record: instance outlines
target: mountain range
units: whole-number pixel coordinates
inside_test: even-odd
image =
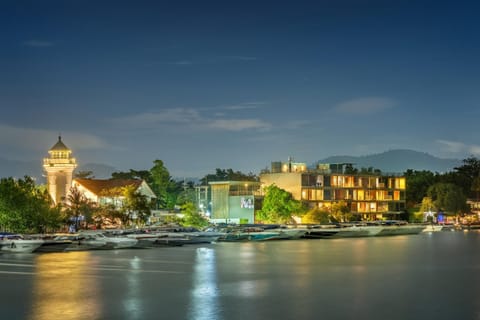
[[[407,169],[418,170],[424,170],[441,173],[452,171],[455,167],[459,167],[463,164],[462,160],[439,158],[424,152],[420,152],[406,149],[398,149],[396,150],[392,150],[381,153],[363,156],[332,156],[318,161],[317,163],[351,163],[357,169],[372,167],[386,173],[404,173]]]
[[[438,158],[427,153],[404,149],[392,150],[377,154],[362,156],[333,156],[320,160],[316,163],[352,163],[354,167],[359,169],[372,167],[387,173],[402,173],[409,169],[418,170],[425,170],[442,173],[452,171],[454,168],[462,165],[462,160]],[[27,175],[35,178],[39,184],[45,183],[42,170],[42,161],[25,161],[9,160],[4,158],[0,158],[0,177],[9,177],[22,178]],[[76,171],[92,171],[95,178],[102,179],[109,178],[113,172],[119,171],[115,168],[106,164],[90,163],[78,167]]]

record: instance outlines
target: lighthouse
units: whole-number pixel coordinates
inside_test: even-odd
[[[49,157],[44,159],[43,164],[43,168],[45,172],[47,180],[47,188],[50,195],[55,204],[66,202],[72,183],[74,169],[77,168],[76,159],[71,156],[72,151],[63,143],[60,135],[56,144],[48,151]]]

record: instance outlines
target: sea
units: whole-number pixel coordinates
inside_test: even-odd
[[[401,319],[480,319],[480,233],[476,231],[444,231],[403,236],[229,243],[136,249],[30,254],[0,254],[0,319],[58,320],[103,319],[147,320],[152,319],[196,319],[200,320],[231,319],[247,320],[262,319],[380,319],[384,320]]]

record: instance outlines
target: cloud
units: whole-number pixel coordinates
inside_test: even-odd
[[[476,145],[468,145],[461,142],[452,141],[444,140],[437,140],[436,142],[442,146],[443,147],[443,151],[451,153],[465,153],[476,156],[480,156],[480,146]]]
[[[363,98],[359,98],[343,102],[334,107],[334,110],[337,112],[349,114],[369,114],[383,111],[384,110],[392,108],[396,103],[392,100],[387,98],[377,97],[365,97]]]
[[[268,103],[264,102],[248,102],[246,103],[242,103],[234,105],[230,105],[223,107],[223,109],[230,110],[236,110],[255,109],[260,108],[266,105]]]
[[[17,149],[43,150],[47,150],[56,143],[59,133],[51,130],[24,128],[0,124],[0,145]],[[104,148],[106,145],[104,141],[94,135],[74,132],[65,132],[61,134],[64,139],[67,146],[73,149],[97,149]]]
[[[180,125],[187,126],[191,129],[217,129],[229,131],[239,131],[251,129],[266,130],[270,128],[270,124],[258,119],[226,119],[224,114],[215,114],[222,119],[217,118],[213,118],[205,115],[201,115],[199,111],[191,108],[174,108],[155,112],[141,113],[134,115],[117,118],[112,120],[115,124],[139,128],[155,128],[159,126],[173,126],[177,127]]]
[[[180,124],[197,122],[202,120],[199,114],[196,110],[188,108],[175,108],[171,109],[168,109],[156,112],[151,112],[141,113],[134,115],[116,118],[112,120],[115,123],[132,126],[141,127],[152,127],[156,126],[160,124]]]
[[[444,151],[452,153],[457,153],[466,151],[467,147],[464,143],[452,141],[444,140],[437,140],[436,142],[443,146]]]
[[[223,119],[217,119],[209,123],[208,126],[212,128],[225,130],[230,131],[240,131],[252,129],[261,130],[268,130],[272,127],[270,124],[265,122],[258,119],[229,119],[231,120]]]
[[[53,46],[53,43],[48,41],[38,40],[27,40],[29,41],[24,41],[23,44],[24,46],[33,47],[48,47]]]

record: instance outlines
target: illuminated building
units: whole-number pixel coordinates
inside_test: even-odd
[[[350,213],[364,220],[373,220],[385,218],[394,219],[404,212],[406,207],[405,191],[406,187],[406,180],[404,176],[384,175],[377,171],[356,173],[351,164],[319,164],[312,169],[301,163],[294,163],[290,160],[284,163],[272,162],[271,171],[261,173],[260,180],[262,188],[274,184],[278,187],[291,193],[294,199],[304,201],[312,208],[328,208],[334,203],[344,201],[350,209]]]
[[[210,221],[217,223],[254,223],[255,195],[260,187],[258,182],[250,181],[218,181],[214,182],[208,182],[211,189],[211,214]]]
[[[72,152],[62,141],[59,135],[57,143],[48,151],[50,158],[44,158],[43,164],[43,168],[46,174],[47,184],[47,188],[50,195],[55,204],[61,203],[66,201],[72,183],[73,171],[77,166],[75,158],[70,157]]]
[[[136,179],[74,179],[72,185],[74,187],[78,189],[85,197],[91,201],[102,205],[111,204],[118,208],[122,206],[124,199],[122,189],[131,186],[133,187],[135,191],[142,195],[146,196],[149,202],[156,198],[155,194],[144,180]]]

